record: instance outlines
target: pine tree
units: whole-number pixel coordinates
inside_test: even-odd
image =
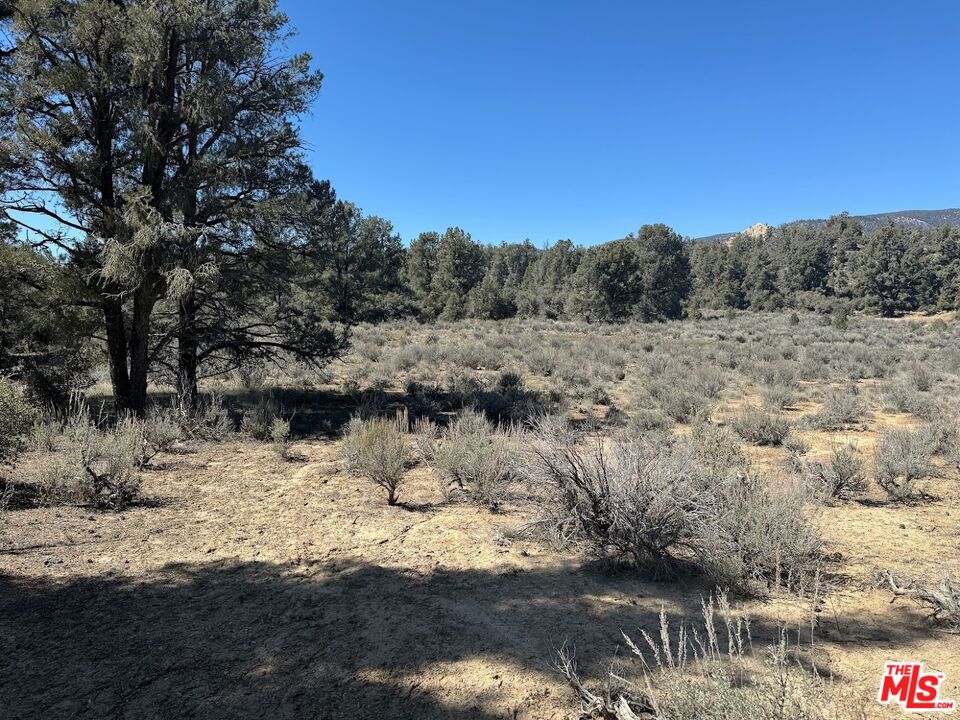
[[[485,258],[483,249],[462,228],[449,228],[440,239],[437,250],[435,269],[431,281],[429,302],[431,306],[439,309],[439,317],[444,320],[457,320],[467,316],[469,293],[483,279]]]
[[[528,267],[524,275],[517,293],[518,314],[525,317],[542,317],[557,319],[563,315],[565,300],[570,288],[570,282],[579,265],[584,254],[582,249],[574,246],[570,240],[561,240],[552,246],[542,250]]]
[[[296,196],[310,179],[299,153],[300,141],[294,121],[318,92],[321,76],[309,69],[309,56],[282,57],[277,51],[286,33],[286,20],[273,2],[237,3],[230,0],[108,3],[91,0],[23,0],[17,3],[7,32],[17,50],[0,75],[2,106],[18,109],[16,132],[7,144],[16,171],[11,174],[2,206],[9,214],[67,256],[102,313],[114,394],[119,408],[144,412],[148,372],[169,343],[178,343],[178,378],[184,391],[195,395],[201,303],[222,294],[221,285],[240,286],[270,249],[284,254],[291,237],[276,228],[291,221],[283,198]],[[153,332],[154,312],[160,302],[176,304],[176,326],[161,334]],[[325,357],[323,328],[304,347],[307,356]],[[247,338],[262,349],[286,343],[280,338]]]
[[[420,312],[421,316],[430,319],[435,318],[439,310],[431,305],[431,285],[436,266],[440,235],[435,232],[423,232],[411,244],[406,254],[405,273],[407,282]]]
[[[886,225],[877,229],[866,238],[862,249],[857,255],[856,289],[866,306],[874,309],[886,318],[918,309],[932,303],[936,296],[936,277],[923,233],[896,225]]]
[[[627,236],[632,241],[641,271],[642,292],[636,307],[632,311],[633,315],[645,321],[675,319],[682,317],[684,304],[691,290],[690,261],[682,237],[664,224],[642,226],[636,236]]]

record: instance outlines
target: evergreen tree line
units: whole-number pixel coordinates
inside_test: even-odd
[[[916,311],[950,310],[960,308],[960,229],[945,225],[932,231],[891,224],[865,234],[858,220],[843,213],[823,222],[800,222],[745,231],[719,243],[686,241],[664,224],[648,225],[623,239],[587,248],[575,246],[568,239],[541,250],[529,242],[482,246],[459,228],[420,234],[407,249],[395,251],[405,260],[403,277],[392,276],[388,294],[368,299],[369,320],[410,315],[426,321],[438,319],[534,317],[593,321],[652,320],[676,319],[708,309],[764,310],[797,309],[824,311],[839,306],[887,316]]]

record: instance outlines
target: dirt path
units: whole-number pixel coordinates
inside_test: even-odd
[[[521,504],[498,516],[467,505],[439,505],[440,493],[426,470],[413,470],[404,500],[415,509],[387,507],[365,483],[340,472],[333,442],[301,443],[293,449],[303,460],[283,462],[267,446],[234,442],[165,458],[165,467],[148,473],[144,490],[156,502],[114,516],[71,507],[7,512],[0,533],[0,707],[4,718],[575,718],[575,699],[550,666],[552,652],[566,641],[575,646],[584,675],[601,676],[616,652],[620,630],[653,629],[662,603],[670,613],[694,618],[704,586],[646,582],[629,573],[614,574],[532,542],[507,540],[502,529],[521,525],[534,510]],[[898,556],[909,566],[918,547],[944,546],[953,556],[923,562],[957,566],[959,503],[952,493],[933,510],[909,509],[892,522],[889,508],[846,507],[826,510],[827,531],[847,579],[826,601],[817,629],[839,678],[853,682],[868,706],[883,659],[919,658],[947,673],[949,697],[960,697],[960,645],[957,638],[932,632],[921,615],[906,603],[889,606],[887,593],[867,589],[870,563],[894,556],[898,538],[913,549]],[[809,604],[783,601],[750,605],[756,638],[771,634],[779,618],[807,624]]]

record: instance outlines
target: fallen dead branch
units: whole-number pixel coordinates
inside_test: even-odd
[[[945,626],[954,632],[960,632],[960,587],[949,574],[944,576],[936,586],[929,586],[915,579],[909,580],[898,578],[888,568],[878,572],[879,584],[888,586],[894,594],[891,603],[900,597],[906,597],[912,600],[928,611],[930,619],[937,623]]]
[[[654,720],[657,716],[656,709],[652,701],[644,694],[636,694],[623,687],[614,690],[609,682],[603,696],[597,695],[585,687],[579,678],[573,653],[565,645],[557,651],[555,667],[567,680],[579,697],[581,706],[580,720]]]

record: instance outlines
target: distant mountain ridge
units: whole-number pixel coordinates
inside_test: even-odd
[[[852,216],[861,222],[865,232],[870,232],[883,225],[890,223],[922,229],[932,229],[944,224],[960,227],[960,208],[932,210],[910,210],[889,212],[866,215]],[[708,243],[724,241],[739,233],[727,232],[696,238],[695,241]],[[809,223],[821,225],[826,223],[826,219],[796,220],[785,224],[802,223]]]

